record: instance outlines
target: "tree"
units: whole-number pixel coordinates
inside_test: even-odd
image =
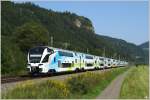
[[[26,55],[24,55],[24,53],[20,51],[19,47],[14,43],[12,42],[10,38],[2,36],[1,40],[2,38],[1,53],[1,70],[2,74],[10,74],[10,73],[14,75],[16,74],[14,73],[18,73],[22,70],[26,71],[25,70],[26,66],[25,67],[26,63]]]
[[[32,22],[33,21],[26,23],[21,26],[16,28],[16,30],[14,34],[16,34],[13,36],[15,36],[14,38],[17,43],[23,52],[27,52],[28,50],[29,49],[35,46],[44,45],[48,45],[48,41],[50,39],[48,39],[49,37],[47,29],[43,27],[40,23]]]

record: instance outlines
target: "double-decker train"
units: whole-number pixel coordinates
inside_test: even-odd
[[[27,68],[30,74],[39,73],[50,73],[59,72],[76,71],[81,71],[93,69],[101,69],[113,67],[127,66],[128,64],[128,62],[104,57],[97,56],[83,53],[72,51],[60,49],[46,46],[40,46],[33,48],[29,50],[28,55],[28,63]]]

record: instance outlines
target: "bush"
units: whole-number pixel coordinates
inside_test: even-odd
[[[68,83],[69,88],[72,93],[85,94],[94,86],[92,85],[96,85],[99,81],[99,74],[95,74],[91,72],[87,72],[87,73],[74,77],[71,78],[67,80],[67,85]]]
[[[116,68],[109,71],[99,72],[101,73],[88,72],[80,74],[76,76],[73,76],[63,81],[49,80],[39,83],[33,83],[33,81],[28,81],[22,84],[19,84],[17,87],[5,94],[2,94],[2,98],[6,98],[23,99],[28,99],[32,98],[37,99],[35,98],[41,99],[58,98],[56,99],[65,98],[95,98],[113,79],[118,75],[127,69],[127,68]]]
[[[15,75],[21,73],[23,70],[25,73],[26,65],[25,67],[26,63],[26,57],[23,52],[20,51],[20,48],[18,48],[18,45],[17,45],[11,41],[11,38],[2,37],[2,44],[1,48],[2,46],[1,56],[2,60],[1,61],[2,66],[1,67],[1,71],[2,75],[8,75],[8,74],[12,76],[13,75]]]
[[[120,68],[122,69],[115,68],[117,69],[113,69],[109,71],[99,73],[87,72],[83,74],[76,76],[74,76],[68,79],[67,82],[69,89],[71,93],[71,97],[69,98],[92,98],[98,95],[115,77],[127,69],[127,68],[124,69]]]
[[[21,26],[17,27],[14,33],[14,40],[19,46],[23,52],[27,53],[29,49],[35,46],[43,45],[47,45],[49,40],[47,39],[49,38],[48,34],[49,34],[46,28],[44,28],[44,26],[42,24],[31,21],[29,22],[28,22],[24,24]]]
[[[120,97],[122,99],[145,99],[149,98],[149,67],[145,66],[140,66],[138,67],[133,67],[128,74],[123,83],[121,88]]]
[[[48,94],[50,98],[64,98],[69,96],[70,95],[70,91],[68,89],[67,84],[66,86],[65,82],[53,80],[49,80],[44,83],[40,84],[41,87],[49,89],[46,91],[50,91],[49,92]]]
[[[7,94],[3,94],[2,97],[2,98],[9,99],[7,98],[17,99],[15,98],[20,99],[29,99],[33,98],[36,99],[41,98],[45,99],[52,98],[64,98],[69,96],[69,91],[66,85],[66,84],[63,83],[65,82],[53,80],[49,80],[44,82],[43,82],[39,84],[40,83],[36,84],[38,83],[33,83],[33,81],[28,81],[24,83],[20,84],[17,85],[16,88],[14,88],[11,92],[10,90]]]

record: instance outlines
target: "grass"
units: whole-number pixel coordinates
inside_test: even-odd
[[[145,66],[140,66],[138,67],[133,67],[126,78],[125,79],[122,85],[120,94],[120,98],[123,99],[140,99],[149,98],[149,75],[148,77],[149,73],[149,67]]]
[[[37,84],[32,81],[28,81],[22,84],[18,84],[18,86],[14,89],[4,94],[2,94],[2,98],[5,99],[36,99],[43,98],[41,99],[52,98],[63,98],[68,97],[69,93],[67,86],[64,83],[64,82],[53,80],[54,81],[49,80],[44,82],[43,82],[39,84],[39,83]]]
[[[24,75],[27,75],[29,73],[25,70],[27,69],[23,69],[19,70],[12,71],[5,73],[1,73],[1,76],[4,77],[12,77]]]
[[[112,70],[104,73],[100,73],[102,74],[96,76],[99,76],[99,80],[98,80],[97,84],[94,85],[93,83],[93,87],[91,87],[87,93],[79,96],[78,94],[78,97],[81,99],[95,99],[106,87],[110,84],[112,80],[120,74],[121,74],[127,70],[129,68],[122,68],[120,69],[116,68]],[[74,96],[71,98],[77,98],[77,96]]]
[[[11,90],[4,94],[3,92],[2,97],[4,99],[53,99],[57,98],[58,99],[65,98],[78,99],[76,98],[84,99],[88,98],[89,99],[94,98],[101,93],[101,91],[105,89],[110,82],[117,76],[127,70],[129,68],[115,68],[109,71],[105,71],[101,73],[88,72],[81,74],[77,76],[73,76],[63,81],[50,80],[39,83],[35,83],[32,81],[28,81],[18,85],[12,90]]]

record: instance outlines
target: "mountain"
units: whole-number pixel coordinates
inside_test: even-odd
[[[144,60],[145,58],[144,63],[147,63],[148,65],[149,61],[149,41],[145,42],[138,46],[143,50],[144,54]]]
[[[54,47],[83,52],[87,52],[91,54],[102,56],[104,55],[104,49],[105,51],[105,56],[108,57],[112,57],[117,59],[121,58],[122,60],[126,60],[130,62],[136,62],[136,56],[139,56],[143,59],[139,60],[143,62],[145,61],[145,56],[143,51],[140,47],[135,45],[136,44],[129,43],[123,40],[100,35],[96,34],[94,30],[94,28],[90,19],[86,18],[87,17],[77,15],[77,14],[66,11],[67,12],[57,12],[52,10],[48,10],[44,8],[39,7],[39,6],[29,2],[23,3],[16,3],[8,1],[2,1],[1,6],[1,33],[2,53],[1,58],[2,70],[2,74],[11,73],[17,73],[21,71],[21,70],[25,70],[27,61],[27,53],[29,49],[35,46],[44,45],[50,45],[50,41],[51,41],[53,37],[53,45]]]
[[[148,50],[149,48],[149,41],[145,42],[139,45],[139,47],[145,50]]]

